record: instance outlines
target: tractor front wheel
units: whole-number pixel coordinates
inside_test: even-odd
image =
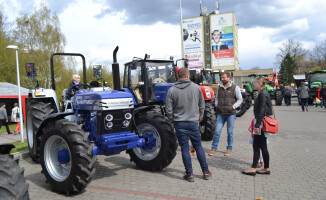
[[[276,90],[275,93],[275,104],[278,105],[282,105],[283,98],[282,91],[280,90]]]
[[[39,146],[37,146],[37,145],[41,138],[36,138],[36,134],[43,120],[50,114],[55,112],[55,110],[51,104],[52,103],[46,103],[38,101],[34,99],[28,99],[27,105],[26,126],[28,145],[30,155],[33,161],[38,162],[39,162]]]
[[[216,117],[213,106],[211,103],[206,103],[205,105],[204,116],[203,120],[199,125],[200,129],[201,137],[204,141],[211,141],[213,137],[215,128],[216,118]]]
[[[155,113],[156,112],[152,110],[144,113],[140,113],[139,115],[135,117],[135,121],[139,137],[148,137],[155,138],[155,143],[154,147],[150,148],[143,148],[137,147],[129,150],[126,152],[130,155],[131,161],[135,162],[140,169],[154,171],[159,171],[161,170],[170,164],[176,155],[177,144],[177,140],[173,129],[171,124],[167,118],[159,114]]]
[[[42,166],[42,170],[47,180],[54,189],[55,190],[60,193],[64,193],[68,195],[72,193],[77,193],[81,191],[90,183],[91,179],[95,172],[94,164],[96,160],[96,156],[93,156],[93,152],[92,145],[89,144],[88,133],[84,132],[81,128],[74,123],[64,119],[48,122],[46,126],[42,129],[43,135],[40,148],[40,161]]]

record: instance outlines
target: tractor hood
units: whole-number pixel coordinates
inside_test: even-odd
[[[73,105],[75,110],[109,110],[128,109],[133,108],[133,99],[132,94],[124,92],[114,90],[98,91],[84,90],[82,90],[77,92],[75,96],[73,98]]]

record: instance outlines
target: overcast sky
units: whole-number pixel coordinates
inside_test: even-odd
[[[180,17],[179,0],[68,0],[0,0],[9,21],[13,21],[22,12],[30,13],[42,2],[46,2],[51,10],[57,13],[61,22],[62,31],[67,38],[66,52],[77,52],[85,55],[87,63],[100,64],[112,64],[112,52],[117,44],[119,47],[118,60],[121,65],[135,57],[144,57],[145,53],[150,54],[152,58],[167,58],[171,56],[181,58],[181,38],[179,21]],[[248,69],[258,66],[262,68],[273,68],[278,49],[285,40],[292,39],[301,41],[307,50],[326,40],[326,0],[275,0],[271,1],[261,0],[220,0],[220,13],[234,11],[239,25],[239,60],[241,69]],[[182,0],[183,18],[199,16],[199,0]],[[214,10],[215,0],[203,0],[203,5],[210,10]]]

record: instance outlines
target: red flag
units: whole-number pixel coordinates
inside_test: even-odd
[[[276,68],[274,69],[275,77],[274,78],[275,86],[279,86],[277,75]]]

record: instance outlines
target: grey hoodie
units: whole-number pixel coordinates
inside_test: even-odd
[[[166,111],[168,118],[172,121],[189,121],[198,122],[200,118],[204,116],[205,103],[203,95],[200,87],[192,82],[188,79],[182,79],[177,82],[174,86],[169,89],[167,94],[166,101]]]

